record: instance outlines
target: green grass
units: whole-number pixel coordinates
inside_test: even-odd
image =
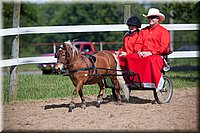
[[[20,65],[18,70],[22,72],[23,71],[37,71],[41,70],[38,66],[38,64],[27,64],[25,65]]]
[[[71,80],[66,76],[54,75],[43,75],[37,74],[35,75],[18,75],[18,81],[17,94],[16,101],[26,100],[33,99],[42,99],[55,98],[59,98],[70,97],[71,96],[74,89],[74,87],[72,84]],[[191,88],[192,87],[198,87],[199,79],[199,75],[198,71],[181,71],[173,72],[175,71],[171,71],[166,73],[167,76],[169,76],[173,83],[174,90],[175,89],[183,88],[187,87]],[[9,78],[8,74],[7,76],[6,74],[2,79],[3,91],[3,97],[4,95],[3,102],[4,104],[8,102],[9,79]],[[99,91],[99,89],[97,85],[87,85],[86,87],[85,85],[83,91],[84,95],[97,95]],[[111,93],[111,89],[106,89],[106,94]]]
[[[199,66],[199,58],[179,58],[175,59],[169,59],[171,67],[172,66]]]
[[[167,72],[166,75],[169,76],[172,81],[174,89],[184,88],[189,87],[189,88],[194,87],[199,87],[198,84],[199,86],[199,82],[200,76],[198,71],[175,71],[177,72],[173,71],[169,71],[171,72]]]
[[[42,70],[36,65],[38,64],[29,64],[25,65],[22,65],[18,66],[18,70],[17,68],[18,72],[31,71],[37,71]],[[2,72],[9,72],[10,71],[10,67],[4,67],[2,70]]]
[[[32,99],[38,99],[59,98],[67,97],[71,96],[73,91],[75,88],[72,83],[68,76],[52,75],[41,75],[37,74],[39,75],[19,75],[18,78],[17,96],[16,101],[18,101]],[[85,85],[83,91],[84,95],[97,95],[99,91],[99,89],[97,85]],[[9,81],[9,77],[7,76],[6,75],[3,79],[3,94],[4,98],[3,103],[7,103],[9,99],[8,100]],[[111,93],[111,90],[108,90],[107,88],[106,93],[107,93],[110,91]]]

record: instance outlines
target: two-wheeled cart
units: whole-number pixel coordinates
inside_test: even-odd
[[[143,83],[142,83],[140,79],[140,75],[131,71],[130,70],[126,71],[121,70],[122,74],[123,75],[116,75],[119,76],[123,76],[126,81],[127,81],[127,85],[129,89],[130,93],[132,89],[133,90],[152,90],[153,92],[154,97],[157,103],[162,104],[170,102],[171,99],[173,94],[173,87],[171,79],[165,74],[170,68],[168,60],[168,55],[163,55],[163,60],[165,65],[163,67],[161,71],[162,73],[164,83],[163,81],[163,83],[162,90],[161,88],[158,92],[155,87],[145,87]],[[106,80],[105,81],[106,87],[108,88],[114,88],[111,86],[107,85]],[[136,78],[137,80],[137,82],[133,81],[135,80],[130,80],[128,79],[133,79]],[[115,97],[115,93],[114,89],[112,89],[112,92]],[[133,78],[125,78],[131,76]],[[110,76],[112,76],[111,74]]]

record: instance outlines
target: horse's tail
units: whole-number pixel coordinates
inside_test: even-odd
[[[117,79],[119,83],[120,87],[120,89],[121,87],[124,93],[124,95],[127,101],[129,101],[129,89],[126,84],[124,79],[123,76],[117,76]],[[117,63],[117,70],[122,70],[120,66],[120,64],[118,60],[116,55],[114,54],[113,54]],[[117,75],[122,75],[122,72],[121,71],[117,71]]]

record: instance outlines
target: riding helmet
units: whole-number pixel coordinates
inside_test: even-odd
[[[132,26],[136,26],[137,28],[141,28],[141,22],[139,18],[135,16],[133,16],[128,19],[126,24],[129,26],[129,25]]]

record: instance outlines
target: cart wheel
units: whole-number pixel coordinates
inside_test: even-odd
[[[163,78],[164,78],[164,82],[163,87],[160,91],[156,92],[156,90],[154,90],[154,96],[157,103],[162,104],[167,103],[171,100],[173,92],[173,88],[172,83],[169,77],[168,77],[164,75]]]

